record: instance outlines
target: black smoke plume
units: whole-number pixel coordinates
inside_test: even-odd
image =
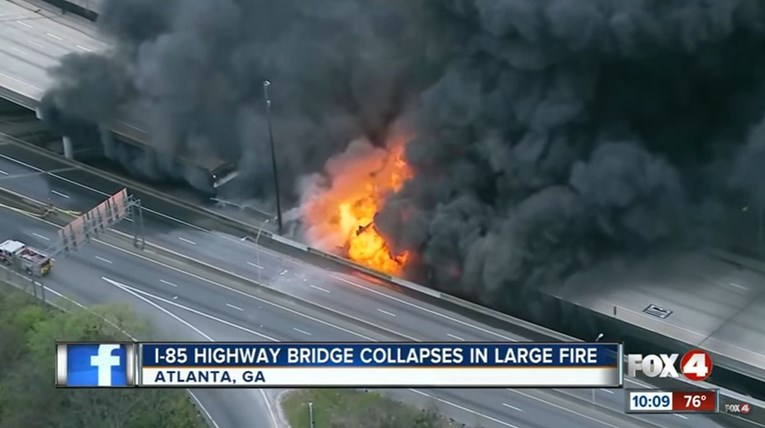
[[[263,82],[268,78],[280,175],[286,189],[294,188],[293,181],[306,172],[320,170],[326,160],[360,135],[381,142],[390,123],[398,117],[409,97],[416,95],[428,68],[416,18],[404,0],[364,2],[353,0],[334,0],[326,2],[247,0],[184,0],[180,1],[106,0],[97,23],[102,34],[114,42],[111,51],[93,56],[69,55],[54,72],[59,84],[45,97],[44,110],[57,112],[54,116],[101,124],[123,115],[141,123],[158,152],[191,158],[202,164],[216,158],[235,163],[245,175],[236,192],[270,193],[271,174]],[[151,164],[144,164],[151,175]]]
[[[411,275],[427,274],[434,286],[503,306],[517,290],[558,279],[612,257],[640,257],[659,247],[696,244],[720,237],[720,227],[743,199],[759,203],[765,193],[757,191],[765,155],[765,6],[760,0],[306,0],[181,0],[164,2],[107,0],[99,23],[104,33],[114,39],[114,49],[100,58],[65,59],[59,71],[62,85],[52,90],[47,102],[80,121],[103,122],[130,108],[140,111],[154,146],[166,152],[199,157],[214,156],[238,163],[245,176],[236,192],[267,196],[271,181],[262,81],[270,78],[274,128],[282,179],[291,190],[299,177],[322,170],[326,162],[360,136],[382,146],[389,126],[399,118],[406,122],[416,137],[407,144],[407,159],[416,174],[399,193],[390,198],[375,222],[395,250],[412,250],[421,256]]]
[[[439,39],[450,40],[454,45],[437,82],[425,90],[410,115],[418,137],[408,145],[407,157],[416,175],[377,217],[376,224],[388,237],[395,252],[413,248],[421,254],[428,276],[443,289],[476,298],[487,304],[509,307],[523,290],[558,280],[610,258],[641,258],[662,247],[718,242],[740,201],[764,198],[758,190],[765,153],[765,7],[758,1],[684,1],[478,0],[432,2],[441,20]]]

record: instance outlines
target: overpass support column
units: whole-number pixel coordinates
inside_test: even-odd
[[[69,137],[64,136],[62,139],[63,143],[63,147],[64,157],[68,159],[73,159],[73,150],[72,143]]]

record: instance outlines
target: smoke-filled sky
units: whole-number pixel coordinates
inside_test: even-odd
[[[476,296],[488,304],[508,293],[503,291],[556,278],[615,255],[641,255],[658,245],[696,241],[725,220],[722,215],[741,193],[757,202],[765,159],[765,4],[760,0],[252,0],[107,0],[99,25],[117,46],[106,59],[89,54],[66,58],[57,73],[63,85],[49,94],[48,103],[76,119],[104,122],[128,105],[139,105],[155,145],[175,153],[200,153],[237,161],[248,178],[237,191],[268,195],[271,182],[261,80],[270,78],[274,128],[286,197],[298,201],[297,179],[317,171],[360,136],[382,145],[393,121],[401,119],[416,137],[407,144],[406,157],[415,175],[377,216],[376,223],[395,250],[415,250],[439,287]]]

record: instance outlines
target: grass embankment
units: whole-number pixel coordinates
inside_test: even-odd
[[[439,428],[456,426],[439,415],[435,407],[422,409],[394,400],[376,392],[366,392],[348,389],[309,389],[289,391],[280,401],[284,415],[292,428],[309,427],[309,402],[313,402],[314,428],[389,428],[393,427],[410,428]]]
[[[32,297],[13,288],[0,279],[0,428],[75,427],[82,428],[116,426],[127,428],[161,427],[166,428],[201,428],[206,426],[183,390],[122,390],[118,389],[106,390],[83,389],[77,390],[56,389],[54,385],[55,352],[54,345],[56,340],[87,341],[129,340],[120,330],[130,331],[140,335],[147,332],[148,325],[135,317],[125,305],[94,308],[90,311],[74,307],[64,312],[42,304]],[[114,324],[105,322],[104,317]]]

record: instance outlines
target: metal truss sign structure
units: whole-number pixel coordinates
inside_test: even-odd
[[[135,227],[134,236],[134,246],[143,250],[145,243],[143,232],[143,219],[141,201],[128,193],[124,188],[89,211],[76,218],[70,223],[59,230],[59,247],[56,252],[63,252],[67,254],[71,252],[76,251],[92,239],[104,233],[110,228],[125,219],[132,221]]]

